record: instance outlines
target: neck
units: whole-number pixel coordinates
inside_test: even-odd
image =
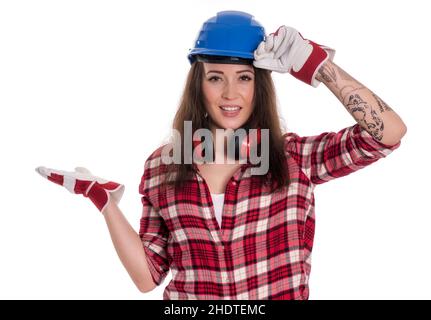
[[[214,153],[216,157],[216,158],[223,159],[223,162],[226,163],[228,162],[227,151],[228,139],[225,135],[221,135],[217,137],[216,131],[217,129],[221,129],[226,130],[226,129],[216,125],[215,123],[211,122],[209,126],[211,132],[214,139]],[[220,138],[224,138],[224,142],[220,147],[218,144],[218,138]],[[239,160],[235,160],[234,164],[237,165],[239,164]],[[233,159],[229,159],[229,163],[231,163]]]

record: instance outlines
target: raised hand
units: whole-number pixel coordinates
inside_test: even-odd
[[[282,26],[275,32],[266,37],[265,41],[262,41],[254,52],[254,67],[261,68],[282,73],[289,73],[298,79],[316,88],[320,82],[315,78],[319,69],[327,59],[332,60],[335,54],[335,50],[315,43],[309,40],[303,38],[301,34],[295,29],[287,26]]]
[[[72,193],[77,194],[81,194],[85,197],[88,197],[98,209],[102,213],[108,203],[111,199],[118,204],[124,192],[124,185],[95,176],[87,169],[83,167],[78,167],[72,172],[58,170],[47,168],[42,166],[35,169],[42,176],[53,182],[62,186]]]

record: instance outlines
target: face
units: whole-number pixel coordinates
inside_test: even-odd
[[[204,76],[202,85],[206,111],[211,118],[213,128],[234,129],[240,128],[248,119],[252,113],[254,107],[253,102],[255,77],[253,67],[250,65],[224,64],[204,63]]]

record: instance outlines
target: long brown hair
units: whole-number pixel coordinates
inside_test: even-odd
[[[269,129],[269,164],[268,173],[262,176],[265,184],[270,186],[271,193],[289,184],[289,177],[284,150],[283,137],[277,107],[275,88],[270,72],[266,70],[254,67],[255,75],[254,102],[254,109],[246,124],[250,128],[262,128]],[[193,132],[200,128],[204,128],[209,129],[210,116],[205,117],[206,112],[202,89],[204,70],[202,62],[194,62],[189,71],[179,106],[173,121],[173,129],[178,131],[181,135],[181,141],[184,141],[184,121],[192,121],[193,128]],[[193,172],[193,165],[184,163],[184,157],[181,164],[171,164],[167,166],[166,173],[162,186],[173,185],[180,188],[186,180],[190,179]]]

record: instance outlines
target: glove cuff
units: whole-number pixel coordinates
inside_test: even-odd
[[[110,200],[111,196],[114,202],[118,204],[123,194],[124,190],[124,185],[119,184],[114,182],[109,182],[104,184],[100,184],[96,182],[91,188],[88,192],[86,196],[92,201],[99,211],[103,213],[103,211]]]
[[[316,78],[317,73],[321,67],[328,59],[332,60],[335,54],[335,50],[327,47],[321,46],[309,40],[306,40],[311,44],[313,49],[310,55],[305,63],[302,68],[298,71],[291,70],[291,74],[298,79],[316,88],[320,83]]]

